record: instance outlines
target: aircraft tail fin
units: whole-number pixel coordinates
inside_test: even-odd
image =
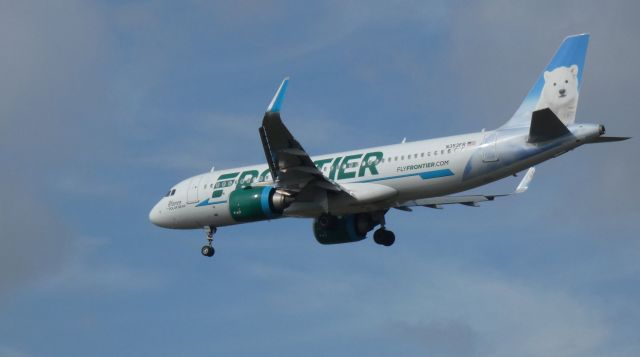
[[[533,123],[532,112],[547,108],[557,117],[564,126],[574,123],[578,102],[579,92],[582,82],[584,66],[589,39],[589,34],[581,34],[566,37],[548,65],[540,75],[520,106],[510,120],[500,128],[526,127]]]

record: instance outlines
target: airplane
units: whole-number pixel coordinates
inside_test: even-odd
[[[313,234],[320,244],[336,244],[362,241],[374,228],[373,241],[385,247],[395,243],[395,234],[386,228],[385,214],[392,208],[407,211],[415,207],[441,208],[449,204],[476,206],[480,203],[526,191],[533,177],[536,165],[556,157],[585,144],[622,141],[630,138],[606,136],[604,125],[575,123],[575,119],[589,37],[589,33],[566,37],[547,66],[512,117],[498,129],[446,137],[368,148],[311,157],[283,123],[280,113],[289,78],[283,80],[267,108],[258,131],[267,163],[204,173],[183,180],[172,187],[149,212],[149,220],[159,227],[178,229],[205,229],[207,243],[201,249],[202,256],[214,256],[213,239],[219,227],[287,217],[313,218]],[[460,193],[516,174],[528,170],[514,192],[505,194],[489,194],[455,195]]]

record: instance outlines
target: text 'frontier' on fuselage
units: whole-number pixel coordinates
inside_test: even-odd
[[[317,168],[321,171],[326,167],[330,167],[327,177],[333,180],[340,180],[366,176],[368,172],[371,176],[380,174],[376,167],[383,157],[383,153],[379,151],[372,152],[349,155],[342,157],[329,158],[313,161]],[[270,175],[270,170],[267,169],[260,173],[256,170],[250,170],[239,172],[234,172],[221,175],[218,179],[214,188],[224,188],[232,185],[237,181],[237,187],[242,186],[253,178],[257,177],[259,182],[265,181],[266,177]]]

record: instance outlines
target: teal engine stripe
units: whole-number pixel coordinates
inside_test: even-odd
[[[349,215],[344,218],[345,219],[345,223],[348,236],[354,241],[357,241],[362,239],[362,237],[359,237],[356,231],[355,225],[356,225],[355,215]]]
[[[275,217],[275,216],[272,211],[270,205],[270,195],[272,188],[273,187],[267,186],[262,190],[261,197],[261,207],[263,212],[269,220],[270,219]]]

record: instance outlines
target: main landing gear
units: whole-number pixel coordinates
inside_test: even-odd
[[[216,232],[216,228],[212,226],[205,226],[204,228],[207,235],[208,244],[203,246],[201,249],[202,256],[211,257],[215,254],[215,250],[212,245],[213,241],[213,236]]]
[[[386,246],[388,247],[394,244],[395,240],[395,234],[391,231],[386,229],[385,226],[386,222],[385,221],[384,213],[382,213],[381,217],[377,218],[377,220],[380,224],[380,228],[375,231],[373,236],[374,242],[380,245]]]
[[[373,237],[375,243],[385,246],[390,246],[394,244],[395,240],[395,235],[392,231],[388,230],[383,226],[382,227],[375,231]]]

